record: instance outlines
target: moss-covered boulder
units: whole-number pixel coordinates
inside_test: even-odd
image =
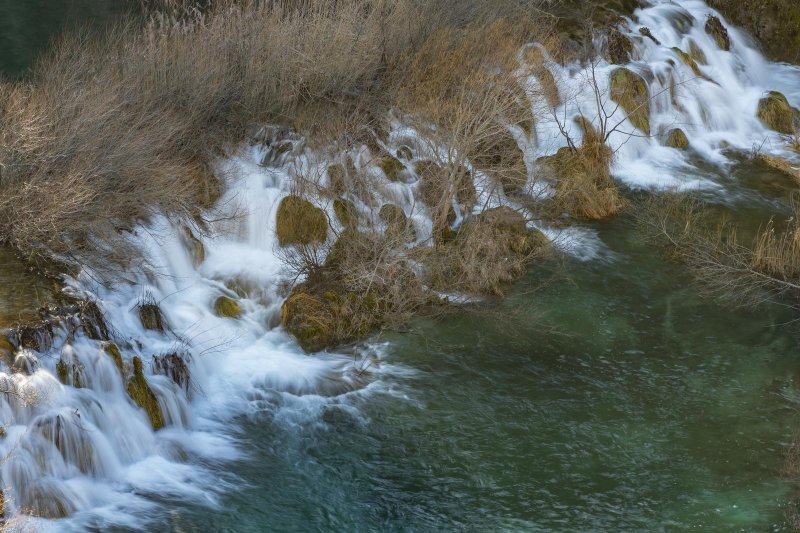
[[[644,79],[627,68],[617,68],[610,74],[610,98],[624,110],[632,124],[647,135],[651,134],[649,112],[650,97],[647,85]]]
[[[631,60],[631,56],[633,52],[633,44],[629,38],[616,28],[612,28],[607,37],[606,56],[610,64],[615,64],[622,65],[627,63]]]
[[[303,245],[320,244],[326,240],[328,231],[328,220],[324,211],[314,206],[312,203],[293,194],[284,198],[279,205],[277,213],[276,230],[280,246],[285,246],[297,244]]]
[[[144,410],[148,417],[154,430],[162,429],[165,424],[161,410],[156,397],[143,374],[142,360],[137,356],[133,358],[133,375],[129,380],[127,386],[127,392],[131,399],[140,407]]]
[[[147,301],[138,305],[138,312],[141,324],[145,329],[163,332],[165,328],[163,315],[157,303]]]
[[[295,337],[302,348],[308,352],[316,352],[358,339],[380,325],[380,315],[377,309],[370,313],[369,308],[375,306],[373,295],[352,290],[345,281],[346,275],[344,271],[361,249],[372,245],[374,238],[352,230],[345,230],[331,249],[324,266],[312,272],[306,281],[295,286],[281,307],[281,325]]]
[[[705,30],[715,41],[720,49],[727,51],[731,50],[731,41],[727,30],[718,17],[711,15],[706,19]]]
[[[784,134],[792,134],[799,129],[798,124],[800,117],[800,111],[790,105],[787,99],[782,93],[775,91],[770,91],[767,95],[759,101],[757,109],[757,115],[763,124],[771,129]]]
[[[68,362],[62,359],[60,359],[56,366],[56,373],[59,380],[62,384],[71,386],[75,388],[84,388],[83,368],[78,364],[73,362]]]
[[[0,356],[7,364],[11,364],[13,361],[15,349],[9,339],[6,335],[0,334]]]
[[[683,130],[679,128],[674,128],[668,132],[665,143],[665,146],[678,149],[685,149],[689,147],[689,142],[688,138]]]
[[[402,181],[402,173],[405,169],[405,167],[399,159],[390,155],[382,155],[377,161],[378,165],[386,175],[390,181],[396,182],[398,181]]]
[[[800,164],[795,164],[786,159],[779,157],[766,154],[761,154],[757,157],[759,161],[772,169],[791,177],[799,183],[800,183]]]
[[[241,316],[242,312],[239,302],[227,296],[224,295],[217,298],[214,303],[214,311],[217,316],[229,318],[238,318]]]
[[[703,65],[707,65],[707,58],[705,53],[700,47],[694,40],[689,40],[689,54],[692,59],[698,64]]]
[[[117,345],[109,342],[104,344],[103,348],[105,353],[112,359],[119,372],[120,376],[124,378],[125,374],[124,364],[121,353]]]
[[[350,201],[343,198],[336,198],[333,204],[334,212],[340,224],[346,228],[354,228],[358,226],[358,211],[355,205]]]

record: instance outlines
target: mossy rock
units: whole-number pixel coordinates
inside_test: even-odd
[[[276,229],[280,246],[285,246],[297,244],[303,245],[320,244],[326,240],[328,231],[328,220],[324,211],[316,207],[308,201],[294,195],[290,195],[284,198],[278,207]]]
[[[120,376],[124,378],[125,374],[124,365],[121,353],[117,345],[113,343],[106,343],[103,347],[105,353],[111,357],[120,374]]]
[[[407,242],[415,240],[416,236],[414,229],[410,226],[406,215],[402,208],[394,204],[384,204],[379,211],[379,218],[387,225],[386,233],[386,237],[390,239],[399,239]]]
[[[165,328],[163,316],[161,311],[158,305],[154,303],[145,303],[138,306],[138,312],[141,324],[145,329],[163,332]]]
[[[227,296],[224,295],[217,298],[214,304],[214,311],[217,316],[229,318],[238,318],[241,316],[242,312],[239,302]]]
[[[583,144],[601,142],[599,133],[591,121],[581,114],[575,118],[574,121],[581,129],[583,137]]]
[[[329,165],[327,169],[328,181],[328,188],[331,195],[338,196],[344,194],[347,190],[347,185],[345,169],[343,165],[339,164]]]
[[[670,130],[668,134],[665,142],[665,146],[677,149],[685,149],[689,147],[689,142],[688,138],[683,130],[679,128],[675,128]]]
[[[647,135],[650,134],[649,102],[650,98],[648,88],[644,79],[627,68],[617,68],[610,75],[610,98],[624,110],[632,124]]]
[[[702,65],[706,65],[708,61],[705,53],[694,40],[689,40],[689,54],[692,59],[698,64]]]
[[[630,39],[621,32],[617,28],[613,28],[608,34],[606,52],[607,59],[612,64],[616,64],[620,65],[628,63],[631,59],[633,51],[633,45]]]
[[[334,212],[339,222],[346,228],[354,228],[358,226],[358,211],[355,205],[349,200],[341,198],[336,198],[333,203]]]
[[[477,223],[490,227],[497,233],[505,236],[509,241],[509,247],[515,253],[522,255],[528,254],[537,249],[551,244],[549,240],[539,229],[527,228],[527,223],[523,215],[508,206],[501,206],[496,208],[488,209],[477,216]]]
[[[758,160],[772,169],[791,177],[797,182],[800,183],[800,164],[793,164],[789,161],[783,158],[760,153]]]
[[[402,173],[405,169],[405,167],[400,160],[390,155],[383,155],[378,160],[378,165],[386,175],[390,181],[395,182],[402,181]]]
[[[494,135],[481,139],[477,145],[475,151],[470,157],[475,167],[488,173],[498,181],[506,195],[513,196],[523,193],[527,183],[528,173],[523,153],[516,140],[510,132],[502,131]]]
[[[56,371],[58,379],[62,384],[71,386],[75,388],[83,388],[84,385],[83,381],[82,370],[80,366],[74,363],[68,363],[61,359],[56,365]]]
[[[660,45],[661,43],[652,33],[650,29],[647,27],[640,27],[639,29],[639,33],[643,36],[647,38],[648,38],[655,43],[655,44]]]
[[[142,360],[137,356],[133,358],[133,376],[128,380],[127,389],[128,394],[135,403],[144,410],[148,417],[154,430],[162,429],[165,424],[163,416],[156,397],[143,375]]]
[[[708,16],[705,26],[705,30],[715,41],[720,49],[727,51],[731,50],[731,41],[727,30],[718,17],[714,16]]]
[[[430,208],[440,207],[444,200],[449,200],[450,193],[459,204],[468,209],[473,206],[477,198],[477,194],[471,172],[463,166],[448,165],[443,166],[429,160],[417,162],[416,170],[420,177],[419,190],[420,198],[424,204]]]
[[[767,96],[761,99],[758,104],[757,111],[757,115],[763,124],[771,129],[784,134],[792,134],[798,130],[798,118],[800,118],[800,111],[790,106],[789,102],[782,93],[775,91],[770,91]]]
[[[705,77],[700,70],[695,60],[688,54],[679,48],[673,47],[672,49],[679,57],[683,63],[690,67],[694,75],[698,77],[705,78]]]
[[[284,328],[295,337],[302,348],[308,352],[317,352],[338,343],[336,332],[337,321],[335,312],[331,308],[331,301],[306,292],[301,284],[296,288],[292,292],[282,305],[281,314],[281,322]]]

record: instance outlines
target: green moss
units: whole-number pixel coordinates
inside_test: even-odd
[[[689,141],[684,131],[680,128],[676,128],[669,131],[665,142],[665,146],[678,149],[685,149],[689,147]]]
[[[613,28],[608,35],[606,51],[606,56],[611,64],[625,64],[630,61],[633,50],[633,45],[630,39],[621,32],[617,28]]]
[[[708,16],[705,26],[706,33],[713,37],[719,48],[728,52],[731,48],[731,41],[727,30],[718,17],[714,16]]]
[[[323,243],[327,239],[328,225],[327,217],[324,211],[316,207],[306,200],[291,194],[283,199],[278,208],[276,230],[280,246],[296,244],[306,245]]]
[[[231,318],[239,318],[242,313],[240,304],[235,300],[227,296],[219,296],[214,303],[214,311],[217,316]]]
[[[165,425],[162,413],[158,404],[157,398],[149,386],[143,374],[141,359],[138,356],[133,358],[133,376],[128,380],[127,390],[128,394],[135,403],[144,410],[148,417],[154,430],[162,429]]]
[[[791,107],[787,99],[782,93],[775,91],[770,91],[768,95],[760,100],[757,109],[757,116],[767,127],[783,134],[791,134],[798,130],[798,119],[800,116],[800,111]]]
[[[632,124],[647,135],[650,135],[649,102],[650,98],[646,82],[640,76],[625,68],[617,68],[610,75],[610,97],[615,102],[625,111]]]
[[[390,181],[396,182],[402,180],[401,173],[405,170],[405,166],[396,158],[390,155],[383,155],[378,160],[378,165],[384,172]]]
[[[358,226],[358,211],[355,205],[349,200],[341,198],[338,198],[334,200],[333,206],[335,215],[344,228],[353,228]]]
[[[104,345],[104,349],[105,353],[111,357],[115,364],[120,374],[120,376],[124,378],[125,374],[124,369],[124,365],[121,353],[117,345],[113,343],[108,343]]]

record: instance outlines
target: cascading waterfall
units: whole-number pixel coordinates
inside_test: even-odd
[[[374,217],[373,205],[390,201],[400,206],[413,223],[418,244],[431,237],[432,223],[413,180],[393,182],[372,162],[367,147],[333,157],[307,149],[301,139],[266,128],[262,142],[244,145],[217,166],[220,174],[226,176],[227,190],[209,217],[212,221],[201,244],[191,223],[159,218],[130,236],[148,265],[110,287],[97,286],[90,271],[68,281],[68,289],[76,296],[97,302],[110,331],[105,335],[91,332],[93,321],[73,314],[52,321],[45,338],[20,343],[14,362],[3,367],[0,384],[7,392],[0,400],[0,414],[7,431],[0,442],[6,517],[24,513],[44,517],[33,519],[39,527],[66,528],[111,522],[141,528],[159,500],[189,500],[215,506],[217,493],[228,488],[200,464],[236,460],[235,431],[228,426],[236,415],[256,410],[280,397],[307,397],[315,406],[348,394],[365,394],[381,389],[380,373],[393,371],[392,365],[361,364],[359,356],[339,354],[305,355],[279,326],[286,277],[275,237],[276,211],[280,200],[301,186],[298,176],[319,176],[326,185],[328,164],[348,158],[372,180],[368,197],[350,198],[364,217]],[[634,60],[626,66],[648,82],[651,136],[641,135],[618,109],[609,122],[620,126],[607,140],[616,152],[613,175],[632,188],[680,189],[703,188],[725,192],[697,162],[725,167],[727,149],[748,151],[755,146],[797,162],[797,155],[786,148],[786,139],[768,129],[755,117],[758,102],[768,90],[782,91],[793,105],[800,105],[800,68],[767,62],[746,35],[727,25],[733,45],[723,52],[703,28],[710,10],[702,1],[660,2],[634,13],[624,30],[634,42]],[[536,181],[536,159],[567,145],[560,126],[577,140],[582,134],[572,119],[581,115],[598,125],[598,110],[590,71],[584,66],[549,63],[548,67],[558,81],[564,104],[549,118],[538,117],[530,140],[521,132],[513,132],[526,152],[531,188],[546,187]],[[387,148],[410,147],[404,171],[414,179],[414,162],[432,156],[431,147],[399,119],[394,122]],[[164,428],[154,432],[147,412],[132,402],[129,390],[135,355],[143,362],[143,375],[156,400]],[[541,227],[564,248],[589,259],[598,245],[590,231],[577,228],[557,230]],[[144,328],[137,312],[144,296],[158,303],[165,322],[164,331]],[[480,206],[514,202],[489,191],[490,176],[473,171]],[[614,110],[606,90],[611,72],[618,67],[599,60],[593,71],[605,110]],[[214,313],[214,301],[222,295],[237,300],[242,310],[240,318],[225,318]],[[666,133],[677,125],[686,132],[691,150],[683,151],[663,146]],[[688,65],[678,51],[700,50],[706,61]],[[336,220],[330,200],[317,198],[315,203]],[[649,27],[654,39],[639,34],[639,27]],[[308,409],[303,416],[316,416],[318,410]],[[465,215],[456,204],[457,222]],[[379,358],[375,349],[363,357]],[[531,75],[531,88],[539,82]]]

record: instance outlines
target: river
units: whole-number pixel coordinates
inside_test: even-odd
[[[279,306],[273,240],[260,230],[239,239],[219,237],[206,241],[207,261],[197,270],[179,249],[179,236],[153,241],[142,235],[140,247],[169,268],[169,281],[138,280],[131,288],[95,289],[110,322],[127,338],[143,342],[142,352],[163,353],[176,343],[140,329],[130,313],[143,289],[154,292],[175,329],[190,333],[199,390],[188,403],[173,405],[174,426],[153,434],[127,418],[131,409],[115,387],[94,376],[97,392],[73,389],[52,398],[62,412],[78,404],[102,435],[90,439],[100,452],[91,475],[55,467],[47,474],[76,509],[72,519],[34,522],[37,527],[56,530],[243,531],[375,531],[518,530],[522,531],[785,530],[785,511],[799,487],[782,475],[785,454],[799,421],[800,375],[797,316],[778,304],[745,309],[703,298],[684,267],[668,259],[643,238],[631,216],[625,214],[610,222],[583,224],[570,235],[564,256],[536,266],[505,300],[434,321],[418,319],[404,332],[387,333],[343,354],[305,356],[283,332],[269,326]],[[692,130],[693,155],[685,157],[643,139],[621,149],[615,172],[630,197],[671,186],[694,189],[751,229],[788,210],[793,185],[787,177],[726,156],[719,139],[744,151],[764,133],[745,117],[767,78],[800,105],[800,69],[766,63],[739,33],[733,35],[738,54],[715,51],[703,40],[718,88],[700,84],[683,102],[688,113],[703,102],[712,118]],[[1,3],[0,36],[0,69],[15,77],[60,27],[99,13],[108,21],[118,15],[105,2],[83,0],[63,10],[61,2]],[[227,194],[240,193],[259,228],[286,187],[281,168],[263,176],[247,151],[236,163],[247,176]],[[246,302],[246,320],[239,326],[212,316],[198,304],[219,290],[219,280],[246,277],[267,287]],[[680,35],[668,27],[675,11],[665,3],[637,15],[666,45],[640,44],[647,63],[658,72]],[[705,4],[679,1],[699,20]],[[91,414],[91,402],[106,402],[106,414]],[[24,441],[24,423],[8,434]],[[49,14],[41,26],[31,22],[43,10]],[[43,360],[41,373],[52,372],[53,363]],[[156,380],[161,395],[174,393]],[[78,353],[91,344],[75,342]],[[553,131],[542,125],[542,140]]]

